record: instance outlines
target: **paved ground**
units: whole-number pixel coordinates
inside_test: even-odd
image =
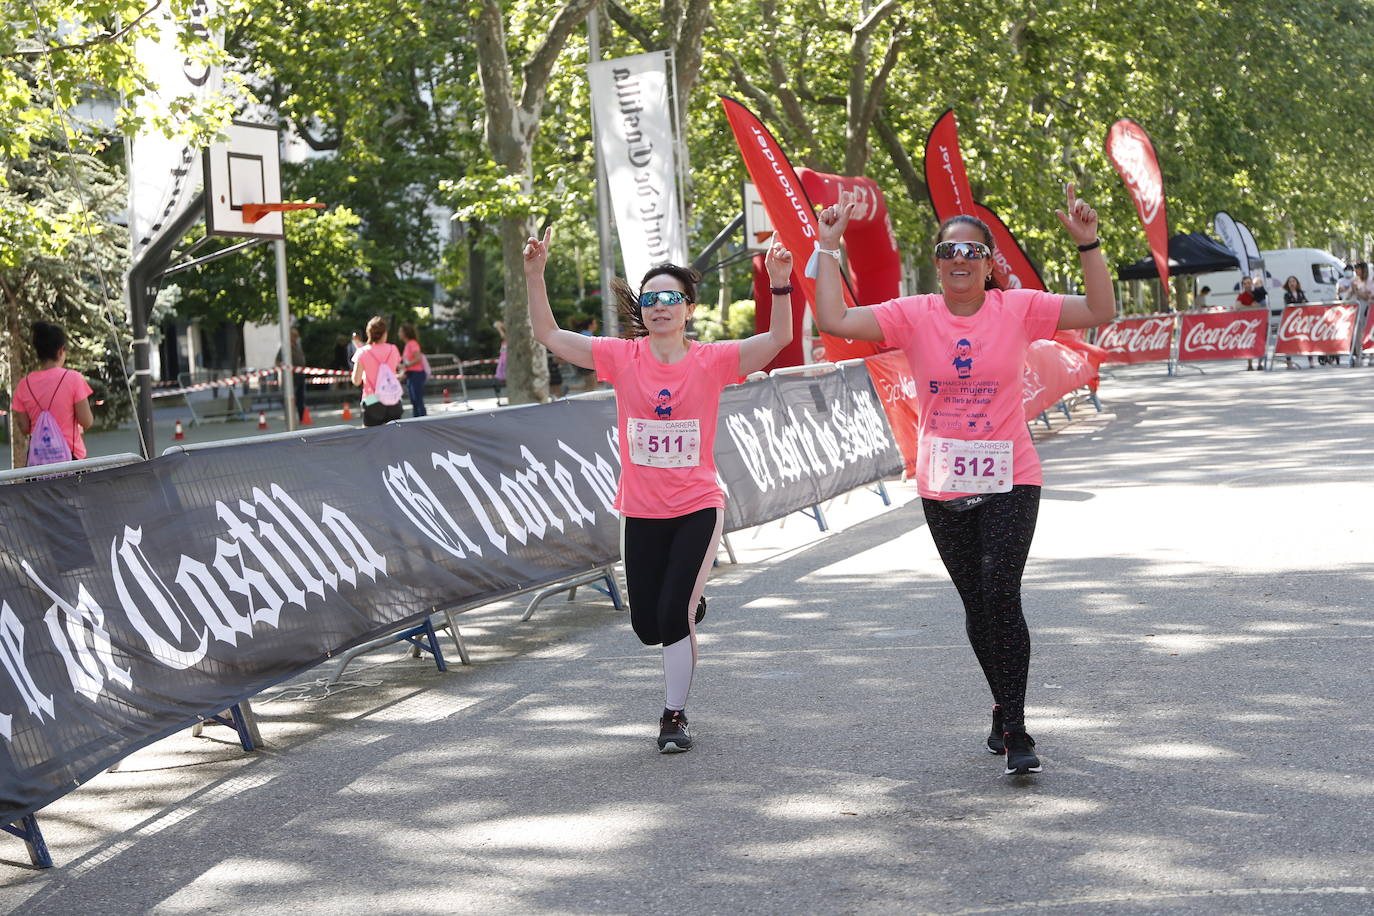
[[[29,871],[19,842],[0,836],[0,908],[29,914],[284,911],[316,913],[633,913],[670,909],[706,913],[1370,913],[1374,906],[1368,709],[1374,575],[1374,370],[1255,373],[1209,365],[1207,375],[1163,378],[1157,368],[1120,370],[1103,385],[1107,411],[1057,425],[1041,442],[1048,483],[1025,593],[1035,644],[1028,714],[1046,763],[1042,776],[1011,780],[981,747],[990,703],[963,635],[959,611],[908,487],[896,486],[891,510],[863,491],[828,507],[835,530],[823,536],[802,516],[734,537],[741,564],[717,569],[690,711],[697,749],[665,758],[652,749],[661,685],[656,657],[638,646],[622,617],[584,591],[521,625],[513,602],[464,617],[474,665],[442,675],[394,648],[374,654],[344,675],[351,689],[324,697],[321,668],[257,705],[268,749],[245,756],[225,736],[168,738],[46,809],[43,822],[59,868]]]

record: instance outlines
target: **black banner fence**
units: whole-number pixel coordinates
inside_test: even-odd
[[[318,664],[333,654],[423,620],[432,611],[484,603],[618,561],[618,518],[612,507],[619,468],[613,399],[581,398],[525,407],[190,451],[87,474],[0,486],[0,824],[15,823],[138,749]],[[853,364],[819,376],[775,378],[725,390],[718,429],[717,466],[728,493],[727,532],[761,524],[901,471],[901,460],[866,369]]]

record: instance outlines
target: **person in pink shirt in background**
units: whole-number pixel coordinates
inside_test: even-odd
[[[83,459],[88,456],[82,433],[93,425],[93,414],[89,399],[92,389],[80,373],[64,368],[68,341],[64,329],[57,325],[39,321],[32,325],[32,342],[40,362],[40,368],[24,377],[16,388],[12,403],[14,425],[21,435],[28,437],[43,410],[51,412],[74,459]]]
[[[1042,767],[1023,719],[1030,654],[1029,635],[1021,604],[1021,579],[1035,529],[1042,479],[1040,465],[1025,422],[1021,395],[1026,351],[1033,340],[1051,338],[1056,330],[1099,326],[1115,317],[1115,299],[1111,277],[1099,246],[1097,213],[1076,195],[1068,184],[1066,208],[1055,212],[1079,250],[1086,295],[1068,296],[1027,289],[999,290],[992,284],[994,239],[986,223],[963,214],[944,221],[937,235],[933,258],[943,293],[900,298],[869,307],[846,308],[842,299],[838,247],[855,204],[847,195],[819,215],[820,267],[817,283],[816,322],[821,331],[844,338],[881,341],[904,351],[917,384],[920,423],[917,480],[927,524],[939,553],[965,606],[967,635],[993,695],[992,731],[987,740],[989,752],[1006,755],[1006,775],[1040,772]]]
[[[391,403],[383,403],[377,393],[377,387],[383,368],[400,385],[396,376],[402,356],[395,346],[387,342],[388,328],[385,319],[375,315],[366,325],[367,343],[355,352],[352,382],[362,388],[363,422],[364,427],[378,426],[401,418],[403,410],[398,400]]]
[[[543,274],[551,240],[551,228],[541,239],[530,237],[524,250],[530,321],[535,338],[559,358],[595,373],[615,388],[621,473],[614,506],[622,515],[621,540],[633,630],[644,645],[661,646],[666,696],[656,745],[663,754],[691,749],[685,708],[697,659],[696,626],[704,616],[703,589],[722,534],[725,499],[717,478],[713,452],[721,390],[766,365],[791,341],[791,253],[774,238],[765,260],[772,287],[770,330],[743,340],[702,344],[688,339],[684,330],[696,307],[698,272],[668,263],[647,270],[637,293],[619,278],[612,284],[628,339],[591,336],[560,328],[550,308]]]

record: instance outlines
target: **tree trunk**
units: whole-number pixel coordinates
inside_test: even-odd
[[[548,400],[549,388],[546,349],[533,338],[528,315],[527,290],[523,269],[523,248],[530,234],[529,222],[523,217],[502,217],[500,225],[504,287],[506,296],[504,317],[507,331],[507,382],[510,404],[538,403]]]

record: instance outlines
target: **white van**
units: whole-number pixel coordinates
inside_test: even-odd
[[[1296,276],[1309,302],[1336,301],[1336,288],[1346,262],[1327,251],[1311,248],[1293,248],[1263,251],[1266,290],[1271,311],[1281,311],[1283,306],[1283,284],[1289,276]],[[1211,306],[1233,307],[1239,291],[1241,280],[1241,270],[1224,271],[1197,275],[1192,278],[1194,292],[1206,286],[1211,288],[1204,305]]]

